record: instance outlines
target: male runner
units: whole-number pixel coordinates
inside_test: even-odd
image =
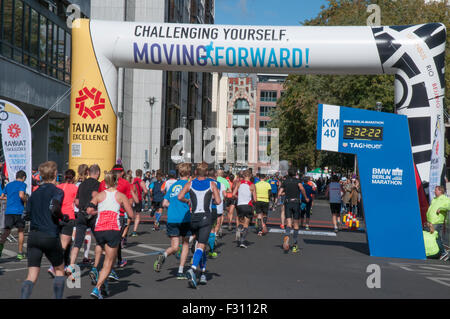
[[[229,174],[228,178],[229,180],[229,184],[230,186],[226,193],[225,206],[227,210],[228,224],[228,231],[232,232],[232,224],[233,214],[236,202],[235,198],[233,198],[233,193],[235,176],[233,174]]]
[[[334,231],[337,233],[339,231],[338,224],[340,223],[340,219],[341,201],[342,197],[341,195],[344,191],[342,186],[339,182],[339,176],[333,175],[329,184],[326,190],[325,195],[329,200],[332,217],[332,222],[334,227]]]
[[[225,173],[224,170],[218,170],[217,173],[217,181],[219,182],[223,189],[220,193],[222,202],[221,207],[222,212],[218,212],[218,218],[216,226],[216,232],[217,234],[221,239],[222,235],[222,226],[224,218],[223,211],[227,208],[226,204],[225,199],[228,193],[230,192],[232,197],[232,193],[230,185],[228,181],[225,177]]]
[[[177,279],[186,279],[184,272],[184,265],[186,261],[189,249],[189,238],[192,234],[190,224],[191,219],[189,207],[187,203],[178,200],[178,195],[183,188],[188,182],[191,171],[191,163],[181,163],[178,168],[180,179],[173,184],[165,195],[163,202],[163,207],[168,207],[167,218],[167,234],[171,240],[171,246],[163,253],[158,256],[154,264],[154,271],[159,272],[167,257],[177,252],[179,245],[179,239],[182,238],[182,248],[179,269],[177,275]],[[189,201],[189,192],[184,196]]]
[[[256,202],[256,195],[255,186],[250,180],[252,176],[250,170],[244,170],[243,175],[244,179],[240,181],[240,185],[233,190],[233,196],[237,196],[237,213],[239,221],[239,226],[237,227],[236,236],[238,243],[238,247],[247,248],[247,246],[245,242],[248,231],[250,221],[254,214],[253,209],[253,203]]]
[[[97,194],[100,184],[98,181],[100,174],[100,167],[96,164],[94,164],[89,167],[88,175],[89,173],[89,178],[85,179],[78,187],[75,203],[79,210],[76,216],[75,226],[76,230],[74,244],[71,253],[70,264],[67,268],[67,272],[73,274],[75,270],[74,266],[80,249],[82,247],[85,237],[86,231],[89,227],[93,231],[95,223],[95,217],[88,215],[86,210],[93,196]],[[101,255],[101,249],[96,247],[96,260],[97,258],[97,254]],[[92,271],[96,272],[95,264]],[[97,249],[100,249],[99,253]]]
[[[288,170],[288,177],[282,184],[279,191],[278,196],[280,196],[284,191],[286,196],[285,203],[285,211],[287,223],[284,236],[283,243],[283,248],[286,254],[288,252],[290,247],[289,245],[290,237],[291,237],[292,219],[294,219],[294,229],[293,236],[294,244],[292,247],[292,252],[296,253],[299,251],[297,242],[299,226],[300,212],[300,193],[302,194],[308,204],[309,201],[304,188],[299,180],[295,178],[296,171],[293,167]]]
[[[143,173],[142,170],[138,169],[136,171],[136,176],[133,181],[133,186],[138,198],[139,202],[134,204],[134,210],[135,214],[134,227],[133,231],[131,235],[132,237],[136,237],[138,236],[137,232],[138,226],[140,222],[140,219],[143,206],[143,199],[146,197],[147,193],[147,189],[144,182],[141,178]]]
[[[311,212],[311,210],[313,203],[315,192],[314,188],[310,185],[310,178],[308,177],[304,177],[303,187],[304,187],[306,195],[310,202],[306,202],[306,200],[302,195],[301,200],[301,212],[300,223],[300,227],[304,228],[304,219],[306,215],[306,223],[305,230],[310,230],[309,224]]]
[[[267,176],[263,174],[260,174],[260,181],[255,184],[256,194],[256,204],[255,204],[257,216],[257,222],[258,228],[257,226],[258,235],[261,236],[267,232],[267,222],[269,206],[269,199],[272,189],[271,185],[267,181]]]
[[[1,256],[5,241],[10,234],[12,228],[17,227],[19,236],[18,247],[19,251],[16,258],[19,262],[25,258],[25,254],[23,253],[24,235],[25,222],[22,217],[24,210],[24,203],[27,199],[26,190],[27,185],[24,183],[26,179],[26,174],[22,169],[16,173],[16,180],[7,184],[0,198],[7,200],[6,204],[4,230],[0,240],[0,258]]]
[[[213,203],[211,204],[212,210],[212,217],[213,215],[212,224],[213,226],[209,237],[208,242],[210,249],[208,256],[211,258],[217,258],[218,254],[214,250],[216,242],[216,235],[221,226],[221,222],[223,215],[223,201],[225,193],[225,186],[216,180],[217,176],[217,171],[213,168],[208,171],[209,180],[215,182],[220,194],[221,204],[217,205]]]
[[[28,272],[27,279],[23,282],[21,292],[21,299],[29,299],[40,272],[42,256],[45,255],[55,270],[55,277],[53,283],[53,289],[56,299],[62,299],[66,277],[64,275],[64,254],[59,236],[60,230],[59,221],[64,218],[61,209],[61,205],[64,195],[63,191],[56,187],[57,167],[56,162],[48,161],[39,166],[40,175],[43,179],[43,183],[31,196],[28,203],[25,215],[25,220],[31,220],[27,246],[28,248]]]
[[[196,166],[196,178],[186,184],[178,195],[178,199],[183,202],[187,203],[190,201],[184,197],[189,191],[192,212],[191,219],[191,229],[198,242],[193,258],[193,262],[190,269],[185,273],[189,281],[189,285],[193,288],[197,288],[197,271],[199,267],[201,271],[200,284],[207,284],[205,272],[206,272],[206,246],[212,226],[211,204],[213,199],[216,205],[221,203],[219,192],[215,183],[206,178],[208,171],[208,163],[202,162]]]
[[[159,231],[160,227],[160,220],[162,213],[163,209],[162,206],[162,202],[164,198],[164,193],[162,187],[163,183],[164,183],[162,179],[162,172],[158,170],[156,176],[156,181],[152,183],[151,184],[149,188],[152,196],[152,217],[154,213],[155,214],[155,218],[153,230]]]

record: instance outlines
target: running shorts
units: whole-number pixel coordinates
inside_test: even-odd
[[[134,212],[140,213],[141,211],[142,213],[142,201],[138,202],[140,203],[133,203],[133,208]]]
[[[285,218],[292,218],[296,220],[300,219],[300,205],[299,201],[287,201],[285,204]]]
[[[191,214],[191,227],[192,235],[196,236],[198,242],[206,245],[208,241],[212,227],[212,219],[211,214],[205,213],[199,213],[195,214]]]
[[[73,219],[74,220],[70,220],[66,223],[64,223],[61,229],[61,234],[69,236],[72,236],[73,232],[73,228],[75,227],[75,222],[77,222]]]
[[[258,214],[262,214],[260,213],[267,215],[268,213],[269,206],[269,202],[265,202],[257,201],[255,205],[257,215]]]
[[[310,218],[310,215],[312,203],[310,202],[308,203],[304,203],[305,205],[305,209],[301,210],[301,218],[304,218],[306,214],[306,218]]]
[[[234,205],[235,207],[236,203],[236,199],[232,198],[226,198],[224,204],[225,202],[225,205],[228,209],[228,207]]]
[[[181,236],[184,237],[188,237],[192,235],[191,226],[192,225],[188,222],[184,222],[186,223],[167,223],[167,235],[170,237],[177,237]]]
[[[157,210],[164,207],[162,207],[162,202],[158,202],[152,201],[152,204],[153,210]]]
[[[121,241],[121,231],[113,230],[109,230],[105,231],[96,231],[94,232],[96,240],[98,245],[102,246],[103,249],[106,243],[109,247],[114,248],[118,247]]]
[[[16,214],[9,214],[5,215],[4,229],[12,229],[15,227],[19,229],[21,229],[25,228],[25,222],[23,219],[22,215]]]
[[[42,256],[45,255],[50,262],[53,267],[57,267],[64,263],[64,251],[61,245],[61,241],[59,237],[55,237],[47,234],[43,232],[35,230],[31,230],[28,237],[27,245],[27,249],[28,267],[40,267],[41,265]]]
[[[239,218],[247,218],[251,219],[253,216],[253,212],[254,208],[250,205],[241,205],[237,206],[237,214]]]
[[[77,218],[75,222],[76,234],[75,236],[74,247],[81,248],[84,242],[84,240],[87,228],[91,228],[93,230],[95,227],[96,216],[92,216],[91,218],[87,218],[90,216],[86,213],[81,211],[77,213]],[[95,234],[93,231],[94,236],[95,238]]]
[[[335,214],[339,215],[340,213],[341,208],[341,204],[339,203],[330,203],[331,214]]]

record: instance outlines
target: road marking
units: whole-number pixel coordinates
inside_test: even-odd
[[[165,249],[158,247],[142,244],[139,244],[136,246],[140,247],[156,251],[164,251]]]
[[[127,249],[122,248],[121,251],[132,255],[129,257],[132,257],[141,256],[145,254],[139,252]]]
[[[299,229],[298,234],[304,235],[323,236],[335,237],[337,236],[336,233],[332,232],[313,231],[306,231],[300,230]],[[285,230],[273,228],[272,228],[268,231],[271,233],[284,233],[285,231]]]
[[[415,274],[425,276],[425,278],[445,286],[450,287],[450,266],[437,264],[424,264],[402,263],[390,263],[390,264],[398,267],[404,270],[415,273]]]

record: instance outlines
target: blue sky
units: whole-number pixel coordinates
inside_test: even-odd
[[[323,5],[327,6],[327,0],[215,0],[215,24],[246,25],[258,25],[291,26],[289,25],[299,26],[304,20],[316,17],[321,10],[320,7]]]

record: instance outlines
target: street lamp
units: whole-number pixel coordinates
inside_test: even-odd
[[[153,113],[153,106],[157,100],[156,97],[151,96],[153,97],[148,97],[146,100],[146,102],[148,102],[150,106],[150,154],[152,154],[153,154],[152,149],[152,133]],[[150,155],[149,163],[150,162],[149,168],[151,168],[152,163],[153,165],[153,160],[152,155]]]

